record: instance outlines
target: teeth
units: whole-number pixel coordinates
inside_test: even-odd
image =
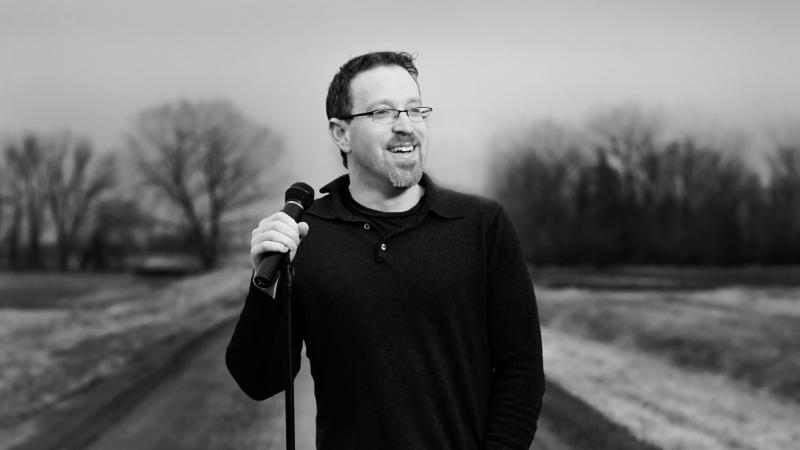
[[[395,153],[407,153],[413,151],[414,147],[412,146],[396,146],[398,147],[393,147],[389,148],[389,151]]]

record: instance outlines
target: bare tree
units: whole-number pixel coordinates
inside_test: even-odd
[[[176,207],[188,230],[194,249],[205,269],[217,265],[220,249],[222,216],[235,209],[251,203],[264,195],[258,183],[260,170],[257,157],[270,157],[274,160],[280,155],[280,148],[269,129],[256,124],[226,102],[183,102],[167,104],[146,111],[140,115],[129,140],[146,183],[157,191],[170,204]]]
[[[582,171],[588,163],[588,157],[581,149],[582,133],[550,120],[535,122],[518,133],[505,132],[499,141],[505,143],[499,157],[494,160],[492,180],[495,195],[501,200],[513,219],[522,238],[525,252],[532,262],[539,262],[555,260],[565,261],[574,257],[569,244],[574,227],[576,210],[575,192]]]
[[[78,235],[88,216],[101,196],[115,185],[115,170],[113,157],[109,155],[104,158],[95,166],[90,165],[94,153],[90,142],[84,139],[74,139],[65,133],[55,138],[52,152],[48,156],[45,163],[46,175],[46,197],[56,233],[58,256],[58,266],[60,270],[68,269],[70,259],[76,245]]]
[[[779,143],[768,159],[770,170],[770,181],[767,191],[767,195],[771,214],[766,227],[769,231],[772,242],[770,252],[774,258],[781,262],[789,262],[796,263],[800,250],[800,141]]]
[[[134,198],[104,197],[98,201],[88,222],[86,244],[82,249],[80,268],[101,271],[123,267],[126,263],[125,259],[135,253],[141,250],[148,235],[152,233],[153,224],[150,215],[143,209],[140,201]]]
[[[593,114],[588,121],[588,126],[597,139],[595,147],[597,162],[591,181],[597,190],[594,204],[590,209],[590,216],[597,220],[596,227],[609,229],[609,235],[595,241],[605,249],[599,253],[606,254],[599,260],[635,259],[644,247],[640,231],[647,218],[639,206],[651,202],[653,196],[654,182],[646,164],[660,151],[660,141],[664,126],[663,118],[657,111],[634,104],[625,104]]]
[[[2,160],[0,160],[0,262],[7,256],[6,245],[4,237],[6,233],[6,218],[11,201],[10,190],[10,176]]]
[[[11,145],[4,147],[4,159],[6,163],[5,172],[3,179],[3,184],[6,195],[5,207],[4,210],[10,214],[10,219],[9,224],[2,237],[3,244],[6,248],[9,269],[15,270],[20,268],[20,256],[22,216],[23,212],[21,182],[14,172],[15,160],[18,156],[18,151]]]
[[[517,225],[528,256],[534,263],[566,263],[589,262],[599,265],[626,263],[732,264],[757,261],[767,240],[757,224],[762,220],[773,224],[771,236],[784,236],[779,239],[786,251],[784,261],[799,253],[788,233],[776,230],[800,230],[798,215],[800,152],[778,151],[773,162],[772,205],[765,205],[763,187],[756,173],[745,164],[734,148],[702,144],[697,137],[671,138],[665,136],[660,116],[633,106],[624,106],[596,114],[588,123],[591,136],[596,138],[590,146],[584,139],[572,139],[573,145],[565,136],[579,136],[583,133],[538,125],[523,139],[506,138],[511,156],[499,164],[494,179],[496,190]],[[781,215],[770,212],[779,207],[788,212]]]
[[[12,214],[12,219],[7,239],[9,244],[9,259],[11,268],[18,268],[21,244],[24,232],[27,238],[27,269],[43,269],[43,263],[41,245],[41,235],[44,224],[44,211],[43,206],[45,199],[44,183],[45,177],[44,163],[46,154],[45,146],[41,138],[34,135],[27,135],[22,140],[21,145],[14,143],[8,145],[5,150],[5,156],[11,188]],[[23,230],[23,223],[27,226]]]

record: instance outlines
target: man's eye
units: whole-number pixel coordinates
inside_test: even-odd
[[[381,109],[373,111],[373,116],[377,118],[382,118],[387,117],[392,115],[392,110],[388,109]]]

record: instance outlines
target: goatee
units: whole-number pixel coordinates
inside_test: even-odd
[[[402,189],[409,188],[418,184],[421,179],[423,170],[422,171],[422,166],[418,161],[414,161],[407,167],[400,165],[393,167],[393,170],[390,170],[389,177],[392,184],[395,188]]]

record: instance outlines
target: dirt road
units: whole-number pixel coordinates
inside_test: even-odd
[[[88,448],[92,450],[111,449],[278,449],[285,448],[284,396],[280,395],[263,402],[253,402],[244,396],[228,374],[224,364],[224,349],[232,329],[229,323],[186,345],[172,356],[158,371],[86,416],[93,419],[78,424],[66,422],[63,429],[50,428],[46,439],[35,439],[22,448]],[[531,448],[537,450],[564,450],[584,448],[607,448],[624,449],[645,448],[620,429],[589,409],[552,383],[548,388],[544,412],[536,440]],[[308,364],[305,360],[295,384],[296,404],[296,443],[298,449],[313,449],[315,410],[311,377],[308,370]],[[607,440],[614,443],[613,447],[594,445]]]

